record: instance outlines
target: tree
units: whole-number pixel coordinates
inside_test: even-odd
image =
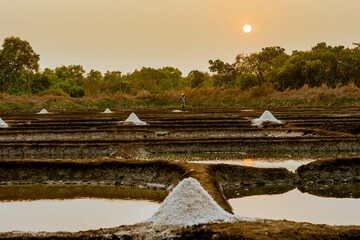
[[[102,80],[102,74],[100,71],[96,71],[92,69],[87,75],[84,85],[85,87],[85,95],[90,95],[88,96],[94,95],[100,92],[101,88],[100,88]]]
[[[32,89],[30,88],[33,75],[39,70],[39,63],[40,57],[32,48],[28,42],[17,37],[10,37],[5,39],[0,52],[0,90],[10,92],[13,94],[30,93]]]
[[[156,69],[149,67],[144,67],[140,70],[135,70],[133,73],[123,76],[123,81],[128,82],[131,90],[134,93],[141,90],[146,90],[150,92],[157,93],[180,88],[182,85],[182,80],[183,80],[181,71],[176,68],[170,67],[164,67],[160,69]]]
[[[59,88],[61,89],[72,97],[80,97],[84,96],[84,91],[83,87],[84,83],[84,79],[85,71],[81,65],[70,65],[68,66],[64,66],[58,67],[55,69],[56,81],[57,81],[54,86],[54,88]]]
[[[84,82],[84,80],[85,70],[84,70],[82,65],[70,65],[68,66],[64,66],[58,67],[55,69],[55,73],[59,80],[67,82],[73,81],[79,86],[83,86]]]
[[[40,56],[36,53],[34,51],[28,42],[17,37],[11,37],[5,39],[2,46],[3,48],[0,53],[0,69],[9,71],[10,72],[20,73],[21,72],[33,73],[38,71],[39,67],[38,61],[40,60]]]
[[[123,79],[120,71],[107,71],[104,75],[104,76],[101,83],[101,91],[108,93],[113,94],[119,91],[125,93],[130,93],[130,89],[128,83],[125,81]]]
[[[192,70],[188,75],[190,86],[192,88],[196,88],[202,86],[204,83],[209,81],[210,79],[210,77],[208,73],[204,73],[200,71],[196,70]]]
[[[247,75],[242,79],[251,79],[248,74],[253,75],[257,81],[256,85],[261,85],[269,80],[273,80],[274,74],[284,63],[288,59],[288,55],[286,54],[285,49],[277,46],[262,48],[262,51],[258,53],[253,53],[249,55],[240,54],[236,56],[235,63],[236,68],[238,73],[242,75]],[[268,79],[267,76],[271,76]],[[269,75],[270,71],[272,73]]]
[[[213,60],[209,60],[209,64],[210,64],[209,70],[212,72],[216,72],[218,74],[213,76],[215,86],[225,86],[230,87],[234,85],[235,83],[236,78],[238,74],[234,64],[225,63],[218,59],[214,61]]]

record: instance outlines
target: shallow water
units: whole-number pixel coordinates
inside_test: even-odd
[[[49,184],[29,184],[27,185],[0,185],[0,201],[22,201],[29,200],[27,201],[42,200],[52,200],[50,199],[58,200],[87,198],[102,199],[127,200],[144,200],[158,202],[162,202],[168,194],[168,191],[164,190],[157,190],[142,188],[126,186],[100,185],[79,185]]]
[[[256,217],[281,220],[283,219],[300,222],[308,222],[318,224],[343,225],[360,225],[360,199],[348,198],[332,198],[320,197],[300,192],[297,188],[283,194],[269,195],[262,195],[250,196],[239,198],[230,199],[229,202],[233,209],[235,214],[246,217]]]
[[[50,232],[59,231],[68,231],[73,232],[83,230],[116,227],[116,226],[133,224],[147,219],[151,217],[158,207],[159,203],[147,201],[131,200],[117,200],[95,199],[85,199],[51,200],[22,201],[0,202],[0,232],[4,232],[17,230],[24,231],[46,231]]]
[[[295,172],[295,171],[299,166],[307,164],[316,160],[311,159],[301,160],[292,160],[272,159],[256,159],[248,158],[250,159],[228,160],[215,160],[193,161],[189,161],[193,163],[215,164],[227,164],[244,166],[262,168],[285,168],[289,170],[290,171]]]

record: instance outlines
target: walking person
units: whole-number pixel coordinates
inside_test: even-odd
[[[182,110],[186,109],[185,108],[185,104],[186,98],[185,100],[185,95],[183,92],[182,95],[180,97],[180,102]]]

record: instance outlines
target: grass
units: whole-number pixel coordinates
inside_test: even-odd
[[[184,92],[187,99],[187,107],[224,107],[269,106],[333,106],[360,105],[360,89],[353,84],[344,86],[339,86],[335,88],[330,88],[325,85],[316,88],[312,88],[305,86],[300,89],[292,90],[288,90],[281,92],[276,90],[271,86],[263,86],[244,91],[238,88],[199,88],[191,89],[187,87],[180,90],[173,90],[161,93],[151,93],[145,90],[141,91],[134,95],[119,93],[109,96],[100,95],[98,96],[89,96],[81,98],[71,98],[67,96],[50,95],[38,96],[29,96],[25,95],[19,96],[13,96],[6,94],[0,94],[0,109],[5,110],[32,109],[40,109],[44,108],[51,109],[76,108],[86,109],[91,108],[114,108],[151,107],[180,108],[179,99],[180,94]]]
[[[34,108],[34,104],[30,103],[23,103],[25,104],[19,103],[20,104],[16,103],[3,103],[5,104],[1,104],[0,107],[1,110],[15,110],[28,109],[32,109]]]

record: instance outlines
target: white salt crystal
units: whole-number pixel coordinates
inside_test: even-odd
[[[108,108],[107,107],[103,113],[112,113],[112,111]]]
[[[129,117],[124,121],[120,121],[123,123],[132,123],[136,125],[147,125],[147,123],[140,120],[135,113],[131,113]]]
[[[186,178],[180,182],[166,198],[151,218],[147,221],[156,226],[163,225],[179,225],[188,226],[200,224],[219,222],[235,222],[239,220],[239,217],[229,213],[219,206],[215,201],[196,179],[192,178]]]
[[[48,112],[45,108],[43,109],[39,112],[36,114],[48,114]]]
[[[260,116],[262,117],[255,119],[252,120],[253,125],[257,125],[258,126],[262,125],[263,122],[269,121],[279,123],[283,123],[283,122],[275,118],[271,112],[267,110]]]
[[[7,122],[6,124],[0,117],[0,128],[7,128],[8,126]]]

